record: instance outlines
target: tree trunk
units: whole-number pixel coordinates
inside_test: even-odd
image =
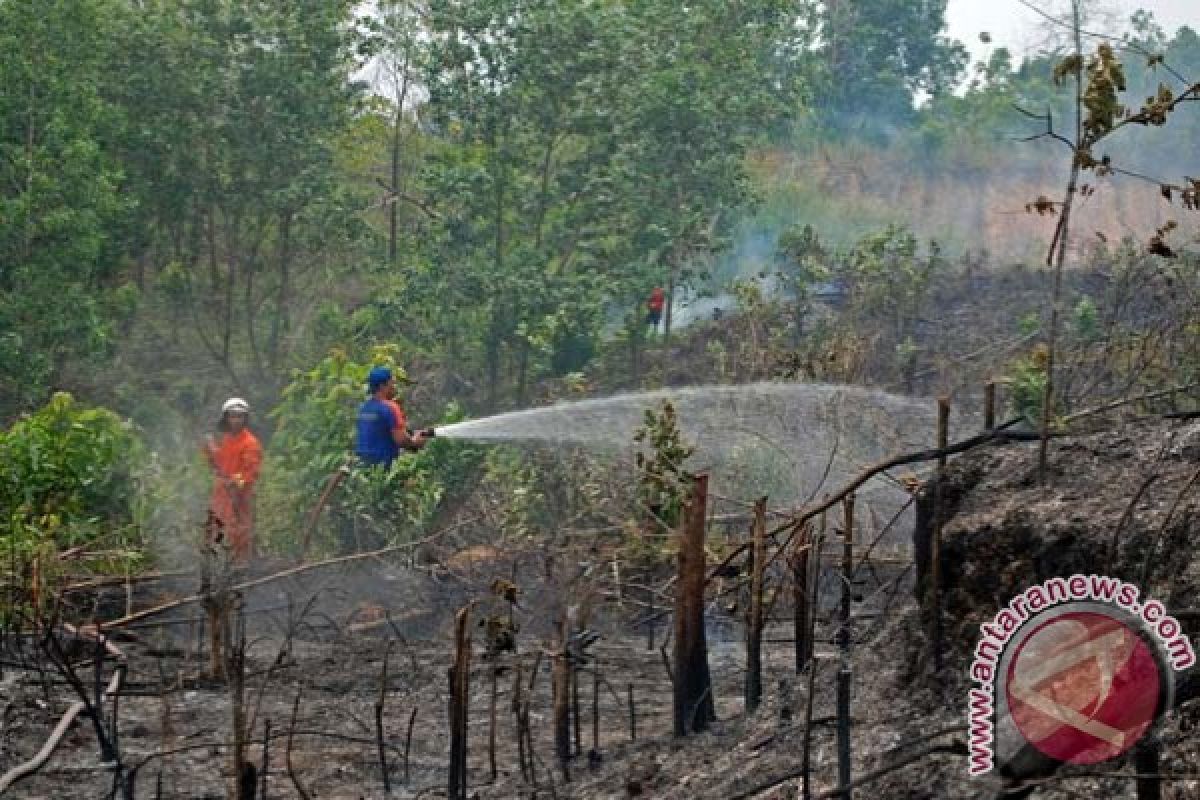
[[[524,408],[527,401],[527,386],[530,346],[527,339],[520,337],[518,341],[517,366],[517,382],[515,394],[516,408]]]
[[[1161,768],[1160,761],[1161,747],[1157,740],[1149,737],[1135,748],[1134,755],[1134,763],[1136,772],[1139,777],[1136,780],[1136,792],[1137,800],[1161,800]]]
[[[272,368],[277,365],[282,339],[290,330],[290,315],[289,311],[291,283],[291,260],[292,256],[290,235],[292,214],[289,210],[281,213],[279,235],[280,239],[279,250],[279,278],[280,282],[277,297],[276,317],[272,322],[272,331],[268,354],[269,363]]]
[[[400,190],[399,183],[399,175],[400,147],[401,143],[400,130],[402,118],[402,106],[398,106],[394,119],[391,154],[391,176],[390,189],[392,194],[389,211],[388,263],[394,266],[397,260],[398,248],[397,244],[398,234],[398,215]]]
[[[629,331],[630,353],[630,361],[632,384],[635,388],[640,387],[642,372],[642,361],[644,338],[644,333],[646,325],[643,318],[636,315]]]
[[[485,344],[484,353],[487,385],[486,392],[486,407],[489,412],[494,413],[498,410],[500,357],[500,345],[499,338],[495,334],[495,323],[492,327],[493,333]]]
[[[1071,168],[1061,214],[1046,262],[1053,265],[1054,273],[1046,367],[1046,379],[1041,412],[1038,463],[1040,480],[1044,483],[1048,480],[1047,469],[1048,465],[1049,431],[1054,401],[1054,377],[1056,342],[1061,298],[1062,274],[1071,215],[1077,190],[1081,163],[1076,155],[1083,146],[1083,80],[1081,67],[1076,76],[1076,131]],[[1075,55],[1082,62],[1081,0],[1072,0]]]
[[[673,255],[670,263],[663,316],[664,333],[663,338],[663,347],[664,353],[668,352],[672,327],[672,312],[676,282],[676,261]],[[669,363],[669,359],[664,359],[664,366]]]
[[[27,205],[25,212],[23,250],[23,259],[27,263],[32,253],[32,248],[34,228],[34,204],[33,192],[36,170],[35,148],[36,136],[35,111],[37,102],[36,87],[35,82],[31,81],[29,89],[29,103],[27,111],[27,123],[25,149],[27,168],[24,200]]]

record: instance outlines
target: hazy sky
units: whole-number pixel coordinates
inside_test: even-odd
[[[991,46],[1002,45],[1009,47],[1018,56],[1044,39],[1045,20],[1016,0],[948,0],[947,19],[950,35],[966,44],[976,59],[982,57],[990,47],[980,42],[978,36],[981,31],[988,31],[992,36],[993,42]],[[1132,12],[1140,8],[1152,12],[1162,27],[1169,33],[1186,24],[1200,32],[1200,0],[1100,0],[1100,4],[1113,14],[1114,20],[1125,24]],[[1036,0],[1035,5],[1047,11],[1059,13],[1070,6],[1067,0]]]

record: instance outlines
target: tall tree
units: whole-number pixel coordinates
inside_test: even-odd
[[[707,255],[723,247],[722,232],[730,227],[731,213],[754,200],[744,159],[750,146],[764,141],[774,125],[787,118],[798,106],[799,89],[796,62],[800,44],[795,21],[801,5],[790,0],[752,3],[711,1],[686,5],[645,3],[632,6],[634,36],[625,49],[629,80],[623,83],[625,115],[620,119],[620,160],[629,172],[628,191],[638,225],[634,249],[649,254],[653,271],[669,291],[663,328],[669,341],[672,321],[671,310],[676,289],[701,277]]]
[[[612,304],[637,303],[652,284],[687,281],[693,257],[716,247],[721,213],[741,206],[750,196],[743,160],[747,149],[792,102],[795,3],[702,2],[685,7],[659,0],[629,4],[500,0],[473,2],[441,0],[430,4],[432,50],[427,78],[430,121],[447,145],[431,160],[426,189],[446,218],[434,263],[447,265],[425,276],[453,340],[465,329],[474,331],[482,356],[489,406],[498,405],[503,374],[513,375],[513,400],[524,403],[535,365],[564,370],[578,364]]]
[[[304,284],[329,251],[353,233],[355,211],[335,180],[333,144],[354,113],[361,87],[349,81],[354,40],[350,1],[291,3],[185,0],[170,4],[147,4],[143,9],[144,58],[135,64],[145,81],[144,127],[131,137],[132,149],[153,156],[134,160],[151,195],[147,214],[155,224],[154,258],[168,268],[162,280],[173,289],[186,328],[240,389],[250,388],[249,374],[272,375],[285,361],[296,310],[308,306],[312,286]]]
[[[9,0],[0,4],[0,131],[0,370],[6,377],[0,384],[0,416],[35,403],[51,383],[65,381],[64,368],[74,358],[101,356],[111,341],[114,315],[122,295],[115,294],[122,265],[122,235],[133,202],[120,191],[124,172],[106,144],[116,138],[125,120],[107,87],[122,25],[129,21],[124,4],[107,0]]]
[[[599,299],[606,296],[617,243],[614,209],[618,201],[613,162],[616,108],[622,36],[628,34],[628,18],[619,6],[600,3],[516,2],[495,0],[488,2],[440,2],[431,4],[434,40],[429,78],[430,118],[449,144],[434,158],[427,175],[430,192],[445,215],[444,237],[435,260],[451,266],[434,276],[443,318],[456,338],[464,327],[475,330],[482,353],[489,407],[498,405],[503,362],[511,359],[515,402],[525,402],[533,359],[550,355],[577,330],[593,332],[600,319]]]
[[[898,121],[911,119],[915,102],[920,96],[941,94],[957,85],[967,60],[964,46],[944,36],[946,0],[828,0],[808,6],[804,27],[813,46],[814,106],[832,116],[828,121],[840,128],[891,125]]]

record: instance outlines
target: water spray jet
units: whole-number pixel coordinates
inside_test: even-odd
[[[695,450],[688,469],[711,473],[718,493],[746,503],[766,493],[774,505],[801,505],[855,475],[862,466],[898,453],[934,446],[938,406],[933,398],[912,398],[861,387],[833,384],[764,382],[753,384],[650,390],[511,412],[437,427],[437,437],[495,443],[538,443],[560,448],[583,448],[599,455],[629,457],[634,445],[630,438],[648,410],[658,409],[664,400],[674,404],[682,433]],[[876,478],[866,489],[862,499],[887,518],[909,500],[909,495],[894,483]],[[973,414],[954,414],[950,421],[951,435],[976,430],[981,423]]]

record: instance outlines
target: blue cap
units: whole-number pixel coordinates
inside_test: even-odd
[[[368,379],[368,391],[373,394],[393,377],[392,370],[384,366],[380,366],[372,369],[369,374]]]

